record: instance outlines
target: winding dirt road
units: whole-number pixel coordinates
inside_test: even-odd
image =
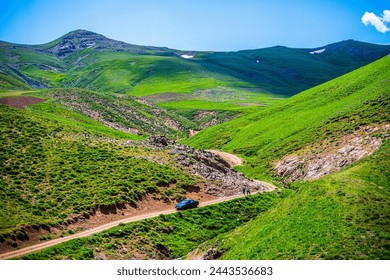
[[[71,240],[78,238],[86,237],[100,232],[111,228],[117,226],[122,223],[128,223],[146,219],[156,217],[162,214],[171,214],[177,212],[176,208],[170,210],[162,211],[145,214],[143,215],[135,216],[116,221],[88,230],[84,231],[71,235],[48,241],[24,248],[2,254],[0,255],[0,259],[6,259],[18,257],[27,254],[65,242]],[[202,207],[219,203],[235,199],[243,196],[241,193],[240,195],[236,195],[217,199],[208,201],[200,204],[199,207]],[[272,185],[272,190],[276,188],[276,187]],[[265,185],[269,183],[261,182]]]

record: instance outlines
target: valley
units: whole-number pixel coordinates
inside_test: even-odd
[[[47,44],[31,46],[0,42],[0,258],[43,259],[384,259],[389,259],[389,201],[390,197],[388,149],[390,131],[389,100],[390,46],[370,44],[349,40],[312,49],[296,49],[278,46],[271,48],[233,52],[191,52],[166,48],[139,46],[113,40],[89,31],[75,30]],[[181,212],[174,211],[174,205],[185,197],[199,200],[202,207]],[[244,186],[250,186],[252,196],[241,197]]]

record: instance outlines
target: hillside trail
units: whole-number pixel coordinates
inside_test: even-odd
[[[233,167],[237,166],[242,165],[243,161],[240,157],[236,156],[236,155],[225,152],[224,152],[217,150],[205,150],[207,151],[220,156],[223,159],[229,163],[231,167]]]
[[[233,154],[228,153],[217,150],[205,150],[218,155],[226,161],[233,167],[237,166],[242,165],[243,160],[239,157]],[[279,188],[274,185],[265,181],[253,180],[254,181],[263,185],[267,187],[271,190],[273,190],[277,188]]]
[[[206,150],[206,151],[219,155],[219,156],[230,164],[232,168],[236,166],[242,165],[243,161],[241,158],[233,154],[228,153],[217,150]],[[256,180],[252,180],[255,182],[261,184],[272,190],[279,188],[270,183],[264,181]]]
[[[0,259],[6,259],[18,257],[24,255],[38,251],[61,243],[75,239],[89,236],[114,227],[118,225],[142,220],[156,217],[160,215],[172,214],[178,211],[175,209],[169,209],[171,210],[159,211],[137,216],[130,217],[105,224],[97,227],[74,234],[69,236],[62,237],[20,249],[6,253],[0,254]],[[245,196],[242,194],[237,195],[229,196],[203,202],[199,204],[199,207],[203,207],[231,200]],[[278,187],[271,185],[273,190]],[[256,194],[258,192],[254,192],[252,195]]]
[[[156,217],[163,214],[165,215],[174,213],[178,211],[172,207],[172,209],[166,210],[155,211],[139,215],[135,215],[121,219],[120,219],[101,225],[82,231],[72,235],[62,237],[37,244],[16,250],[0,254],[0,259],[6,259],[13,258],[38,251],[58,244],[78,238],[86,237],[114,227],[120,224],[128,223]],[[215,150],[210,150],[208,151],[218,155],[229,163],[232,167],[237,166],[242,164],[242,159],[235,155]],[[215,199],[211,199],[200,203],[198,207],[202,207],[228,201],[245,196],[242,194],[235,195],[227,196]],[[257,180],[254,181],[263,185],[269,189],[266,191],[272,191],[279,188],[269,183]],[[253,191],[252,195],[258,193]]]

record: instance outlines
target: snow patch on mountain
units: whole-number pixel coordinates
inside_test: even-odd
[[[316,51],[311,51],[310,54],[318,54],[322,53],[326,50],[324,47],[323,49],[315,50]]]
[[[184,54],[180,56],[183,58],[187,59],[191,59],[195,56],[194,55],[190,55]]]

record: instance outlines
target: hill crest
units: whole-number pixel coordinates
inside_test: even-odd
[[[47,51],[61,58],[65,57],[70,54],[76,51],[90,48],[99,49],[105,49],[128,50],[137,52],[152,51],[167,51],[167,48],[144,46],[136,45],[108,38],[103,35],[93,32],[86,30],[79,29],[70,32],[51,42],[42,46],[50,46]]]

